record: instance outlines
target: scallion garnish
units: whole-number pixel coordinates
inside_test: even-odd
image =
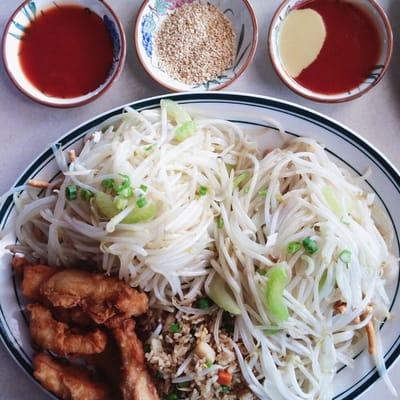
[[[318,247],[317,242],[309,237],[308,237],[303,240],[303,246],[307,253],[309,254],[313,254],[317,252],[318,251]]]
[[[288,244],[287,249],[287,253],[291,255],[296,253],[296,252],[300,250],[301,246],[301,243],[299,242],[292,242]]]
[[[210,307],[211,303],[209,299],[207,298],[201,298],[197,300],[197,307],[200,309],[208,309]]]
[[[76,185],[72,184],[71,184],[67,186],[65,190],[65,193],[67,200],[73,201],[71,200],[76,200],[78,195],[78,190]]]
[[[101,184],[104,188],[109,189],[114,189],[115,187],[115,180],[112,178],[108,178],[103,180],[102,180]]]
[[[79,190],[80,196],[83,200],[88,201],[93,197],[94,197],[94,193],[87,189],[80,188],[82,189]]]
[[[127,198],[131,197],[133,194],[133,190],[131,186],[131,181],[129,176],[124,174],[119,174],[123,179],[122,183],[116,187],[116,191],[118,195],[122,197]]]
[[[260,189],[258,193],[260,197],[264,197],[264,199],[267,195],[267,191],[266,189],[262,189],[261,191]]]
[[[224,221],[222,217],[218,217],[217,220],[217,228],[219,229],[223,229],[224,227]]]
[[[257,271],[261,276],[266,276],[268,271],[269,270],[263,269],[261,269]]]
[[[140,197],[136,200],[136,205],[138,208],[142,208],[146,206],[148,202],[147,198],[144,196]]]
[[[214,363],[209,360],[207,360],[205,365],[207,369],[211,368],[213,364]]]
[[[117,189],[117,192],[119,196],[124,198],[128,198],[132,197],[133,193],[133,189],[131,187],[127,187],[118,191]]]
[[[236,177],[234,178],[233,182],[233,186],[236,187],[240,187],[247,182],[248,179],[250,175],[248,172],[243,172],[245,173],[242,173]]]
[[[146,185],[142,184],[138,187],[144,192],[147,192],[148,188]]]
[[[181,330],[181,328],[179,324],[175,323],[174,323],[170,325],[170,332],[174,334],[177,333],[179,333]]]
[[[231,388],[229,386],[225,385],[221,385],[221,390],[220,388],[221,393],[225,393],[225,394],[230,392],[231,390]]]
[[[204,186],[200,186],[198,190],[199,197],[200,196],[205,196],[207,194],[208,188]]]
[[[346,249],[339,254],[340,261],[341,260],[343,263],[348,264],[349,264],[351,260],[351,251]]]

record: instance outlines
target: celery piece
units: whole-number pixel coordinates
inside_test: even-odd
[[[183,141],[194,134],[196,132],[197,128],[197,124],[193,121],[186,121],[177,127],[175,131],[175,138],[178,142],[182,142]]]
[[[234,178],[233,182],[233,186],[236,187],[240,187],[245,184],[249,180],[250,176],[251,175],[247,172],[243,172],[245,173],[242,173],[236,177]]]
[[[128,199],[124,198],[125,197],[116,196],[113,200],[114,206],[119,210],[117,211],[121,211],[123,210],[127,207],[128,203]]]
[[[265,336],[272,336],[280,332],[281,330],[281,329],[274,327],[273,328],[265,329],[263,331]]]
[[[268,270],[267,275],[268,280],[266,284],[265,297],[265,304],[268,312],[272,320],[276,322],[281,322],[285,321],[289,318],[289,314],[288,309],[284,302],[283,292],[287,283],[287,275],[285,270],[281,265],[277,265]]]
[[[318,288],[320,292],[322,290],[326,283],[328,270],[324,270],[324,271],[319,282],[319,285]]]
[[[166,109],[168,119],[169,119],[177,125],[180,125],[184,123],[192,120],[189,113],[181,106],[178,103],[168,99],[164,99],[160,101],[160,105],[161,107]]]
[[[231,290],[223,279],[220,275],[216,273],[213,278],[212,282],[210,283],[209,290],[209,296],[213,302],[226,311],[232,314],[236,315],[240,315],[241,311],[236,302],[233,294]]]
[[[142,208],[136,207],[122,220],[122,223],[128,224],[132,224],[142,222],[146,222],[151,220],[155,218],[158,209],[157,204],[153,202],[148,204]]]
[[[337,197],[334,192],[333,188],[330,186],[325,186],[322,191],[325,200],[330,209],[337,215],[340,216],[343,214],[343,210],[341,205]]]
[[[114,205],[114,200],[113,196],[103,192],[97,192],[95,195],[95,203],[99,211],[102,216],[107,218],[110,219],[119,213],[119,211],[115,204]]]

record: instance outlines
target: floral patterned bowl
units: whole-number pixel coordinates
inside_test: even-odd
[[[15,86],[24,94],[33,100],[48,106],[63,108],[77,106],[91,102],[105,92],[118,77],[122,69],[125,60],[126,48],[126,42],[123,28],[118,18],[110,7],[102,0],[26,0],[19,6],[10,18],[5,28],[3,35],[3,58],[5,69]],[[50,7],[58,6],[65,4],[76,4],[89,9],[101,17],[109,31],[113,42],[113,63],[111,69],[105,82],[100,85],[96,90],[82,96],[71,98],[61,98],[48,96],[35,87],[27,78],[22,69],[19,58],[19,46],[25,30],[34,19],[44,10]]]
[[[162,86],[172,91],[187,91],[218,90],[227,86],[237,79],[246,69],[250,64],[254,56],[258,39],[258,29],[255,14],[249,0],[145,0],[138,13],[134,29],[134,37],[138,58],[147,73]],[[236,52],[233,67],[214,79],[199,85],[190,85],[179,81],[171,77],[159,66],[158,59],[154,46],[154,38],[158,29],[167,16],[183,5],[195,2],[208,3],[218,7],[231,21],[236,34]]]
[[[375,24],[380,35],[381,43],[381,52],[376,66],[369,76],[357,87],[349,91],[336,94],[326,94],[318,93],[304,87],[294,80],[286,71],[281,62],[279,54],[279,37],[283,22],[287,15],[295,8],[296,8],[306,0],[284,0],[276,11],[271,23],[269,32],[268,45],[269,55],[276,73],[285,84],[296,93],[311,100],[326,103],[337,103],[349,101],[360,97],[374,87],[383,77],[390,63],[393,49],[393,34],[391,26],[386,13],[376,0],[347,0],[348,2],[353,3],[362,9],[372,20]]]

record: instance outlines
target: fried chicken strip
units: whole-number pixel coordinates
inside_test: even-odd
[[[66,324],[55,320],[49,310],[39,304],[31,304],[27,307],[30,312],[31,316],[29,327],[32,339],[37,345],[44,349],[49,350],[61,355],[74,355],[93,354],[102,352],[106,348],[107,342],[107,335],[99,329],[87,332],[80,332],[71,328]]]
[[[22,274],[23,272],[24,267],[31,264],[25,257],[15,256],[12,259],[11,264],[14,270],[17,274]]]
[[[57,320],[66,324],[81,327],[88,329],[93,328],[97,326],[91,318],[78,307],[67,309],[60,307],[52,307],[51,311],[53,315]]]
[[[135,322],[131,319],[123,321],[120,327],[114,328],[112,331],[121,355],[122,367],[121,389],[123,396],[123,400],[159,400],[158,394],[149,374],[146,368],[146,364],[144,352],[142,344],[136,335],[135,330]]]
[[[124,282],[112,277],[108,277],[102,274],[90,273],[85,271],[74,269],[67,269],[56,273],[41,285],[40,292],[53,306],[58,307],[69,308],[79,307],[92,318],[92,320],[98,324],[105,324],[110,327],[118,326],[122,321],[133,316],[137,316],[146,312],[148,308],[148,299],[145,293],[140,293]]]
[[[87,364],[96,370],[101,375],[107,378],[107,381],[110,385],[112,392],[117,399],[121,400],[122,396],[120,384],[121,382],[121,370],[120,366],[121,362],[121,359],[118,348],[113,337],[110,335],[108,339],[107,346],[104,352],[96,354],[87,355],[83,356],[83,358]]]
[[[111,397],[107,386],[101,383],[98,383],[92,380],[88,371],[71,365],[61,363],[45,353],[40,353],[35,355],[33,359],[34,377],[40,382],[43,387],[52,392],[61,399],[66,400],[110,400]]]
[[[42,297],[40,293],[40,289],[41,285],[57,272],[57,269],[44,265],[30,265],[28,264],[23,266],[22,274],[23,278],[22,279],[21,286],[22,292],[25,297],[31,301],[40,301]]]

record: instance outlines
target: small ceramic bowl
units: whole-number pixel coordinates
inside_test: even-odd
[[[393,34],[391,26],[387,16],[385,12],[379,4],[374,0],[345,0],[362,8],[375,24],[380,35],[381,43],[381,51],[377,65],[370,75],[358,87],[346,92],[331,95],[318,93],[304,87],[295,81],[286,71],[280,60],[279,49],[279,36],[284,20],[290,12],[306,0],[284,0],[275,13],[270,26],[268,41],[268,49],[271,61],[276,72],[282,81],[292,90],[296,93],[308,99],[320,102],[333,103],[343,102],[352,100],[361,96],[374,87],[383,77],[389,65],[392,56],[393,46]]]
[[[94,100],[106,91],[117,78],[120,74],[125,60],[126,50],[126,41],[124,31],[120,21],[111,8],[102,0],[26,0],[16,10],[10,18],[5,28],[3,35],[2,45],[3,49],[3,61],[7,72],[10,78],[17,88],[24,94],[35,101],[48,106],[63,108],[72,107],[85,104]],[[78,97],[68,98],[61,98],[48,96],[35,87],[27,78],[22,70],[19,58],[19,45],[23,37],[24,31],[35,18],[44,10],[48,8],[64,4],[70,5],[75,4],[87,8],[101,17],[109,30],[113,43],[113,64],[106,80],[94,91]]]
[[[219,90],[231,84],[244,72],[253,60],[258,40],[258,28],[254,10],[248,0],[201,0],[203,4],[209,3],[219,8],[231,21],[236,34],[236,54],[232,67],[217,78],[199,85],[188,85],[173,78],[160,68],[154,44],[154,38],[157,31],[167,16],[185,4],[194,2],[194,0],[145,0],[139,10],[134,28],[134,38],[137,54],[141,64],[146,71],[154,80],[167,89],[173,91],[188,91]]]

